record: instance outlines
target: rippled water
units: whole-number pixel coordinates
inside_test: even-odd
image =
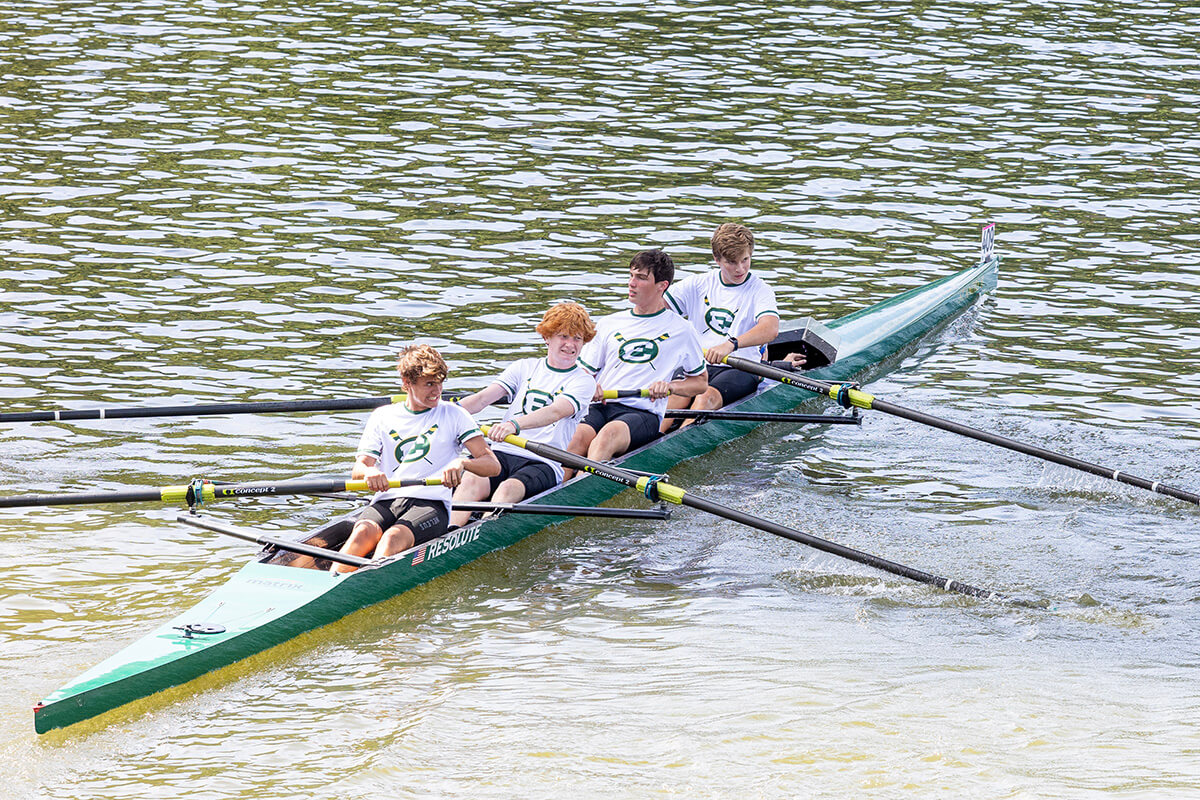
[[[549,301],[571,296],[598,313],[623,307],[621,270],[635,249],[664,245],[685,269],[702,268],[712,227],[737,218],[757,232],[756,269],[773,282],[786,313],[832,318],[970,263],[981,223],[996,221],[1003,273],[995,295],[870,378],[875,395],[1196,490],[1200,386],[1200,189],[1198,8],[1180,3],[511,4],[494,2],[257,4],[166,2],[0,3],[0,393],[5,410],[368,395],[391,392],[393,350],[419,338],[451,356],[454,387],[476,387],[508,360],[538,351],[531,327]],[[679,483],[714,495],[739,493],[749,510],[893,559],[1050,604],[1051,613],[1007,610],[938,593],[681,510],[670,523],[569,523],[298,641],[94,723],[35,738],[29,709],[38,699],[224,581],[249,555],[246,547],[175,526],[172,508],[99,505],[0,513],[0,679],[9,686],[0,715],[5,797],[105,797],[686,796],[691,797],[900,796],[928,790],[999,797],[1183,796],[1199,792],[1196,510],[877,415],[859,430],[768,428],[673,473]],[[0,488],[17,493],[332,473],[346,467],[364,415],[351,414],[5,425],[0,433]],[[311,527],[345,505],[279,498],[229,507],[227,518],[273,532]]]

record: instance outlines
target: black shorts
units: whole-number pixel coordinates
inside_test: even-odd
[[[723,407],[755,392],[762,379],[758,377],[730,366],[709,364],[707,368],[709,387],[715,389],[721,394]]]
[[[592,403],[589,408],[587,415],[581,420],[581,424],[586,424],[598,432],[609,422],[620,421],[626,424],[629,429],[631,438],[629,450],[635,449],[658,437],[660,433],[659,428],[661,421],[657,414],[641,409],[634,408],[620,403]]]
[[[489,495],[495,492],[503,480],[514,479],[519,481],[525,486],[525,498],[531,497],[553,487],[557,482],[555,472],[546,462],[498,450],[494,452],[501,465],[501,472],[497,475],[489,478],[490,486]]]
[[[396,497],[377,502],[369,506],[359,515],[358,519],[373,521],[385,532],[394,525],[404,525],[410,529],[414,537],[414,544],[420,544],[442,535],[448,530],[449,516],[444,502],[424,498]]]

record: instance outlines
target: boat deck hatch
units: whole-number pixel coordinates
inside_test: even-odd
[[[800,352],[807,358],[804,369],[808,370],[828,365],[836,361],[840,339],[838,334],[823,324],[811,318],[804,318],[782,331],[767,347],[767,361],[782,361],[789,353]]]

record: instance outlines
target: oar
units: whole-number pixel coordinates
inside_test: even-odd
[[[495,511],[518,514],[582,517],[644,519],[664,520],[671,518],[670,510],[664,507],[651,509],[615,508],[591,506],[579,506],[547,505],[523,503],[463,502],[454,502],[451,509],[456,511],[487,512]]]
[[[664,415],[668,418],[708,420],[708,419],[771,422],[819,423],[835,424],[861,424],[861,418],[854,416],[837,416],[814,414],[803,414],[712,410],[667,409]],[[649,397],[649,392],[646,388],[639,390],[603,390],[602,397],[606,400],[641,397]]]
[[[1200,505],[1200,494],[1125,473],[1119,470],[1084,461],[1070,456],[989,432],[927,414],[876,398],[870,394],[847,384],[836,384],[817,380],[771,367],[761,363],[737,357],[726,357],[722,362],[746,372],[775,380],[792,386],[828,396],[844,406],[875,410],[961,435],[1105,478]]]
[[[400,394],[395,396],[287,401],[270,401],[239,403],[226,403],[147,407],[116,407],[93,409],[65,409],[38,411],[0,413],[0,423],[15,422],[60,421],[186,416],[202,416],[238,414],[275,413],[358,410],[368,410],[393,403],[405,401],[406,395]],[[446,399],[454,399],[466,396],[462,391],[443,394]]]
[[[367,566],[373,562],[368,559],[322,548],[295,541],[255,533],[231,525],[210,520],[190,514],[181,514],[177,516],[177,521],[191,526],[220,533],[254,543],[309,556],[315,558],[321,558],[356,567]]]
[[[186,502],[190,507],[204,502],[234,497],[303,494],[330,492],[371,492],[365,480],[322,479],[283,481],[274,483],[216,484],[200,481],[190,484],[122,491],[60,494],[26,495],[0,498],[0,508],[134,502],[158,502],[171,503]],[[441,485],[441,478],[391,480],[390,488]]]
[[[842,557],[874,568],[948,591],[985,599],[1013,600],[998,593],[939,576],[811,535],[803,532],[717,503],[660,480],[637,476],[620,468],[594,461],[548,445],[512,435],[504,441],[575,469],[585,471],[641,491],[651,500],[662,500],[699,509],[723,518],[807,545],[821,551]]]
[[[810,414],[763,412],[749,412],[713,410],[667,409],[664,415],[668,418],[696,419],[700,421],[713,420],[807,423],[834,424],[847,424],[862,425],[862,417],[858,415]]]

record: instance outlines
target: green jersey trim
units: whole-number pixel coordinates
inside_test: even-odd
[[[673,308],[674,312],[683,316],[683,308],[673,296],[668,291],[664,293],[664,297]]]
[[[576,367],[573,365],[567,368],[554,368],[549,362],[547,357],[543,361],[547,369],[553,372],[563,374],[572,372]]]
[[[458,436],[458,440],[461,444],[468,440],[477,436],[482,436],[481,432],[478,428],[474,428],[469,430]]]

